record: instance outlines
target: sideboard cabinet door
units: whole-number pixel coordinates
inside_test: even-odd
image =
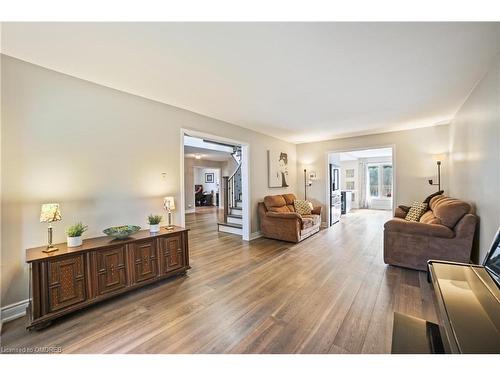
[[[178,235],[159,238],[160,247],[161,273],[165,274],[185,267],[185,260],[182,239],[182,237],[179,233]]]
[[[86,297],[86,281],[84,259],[84,255],[82,254],[60,259],[56,259],[47,261],[48,284],[49,311],[53,312],[78,303],[85,301]]]
[[[145,241],[134,243],[130,245],[133,261],[134,281],[137,283],[157,277],[158,273],[157,263],[156,246],[156,242],[152,240]]]
[[[101,295],[115,291],[127,287],[127,278],[126,249],[125,245],[118,246],[96,251],[95,253],[97,272],[97,294]]]

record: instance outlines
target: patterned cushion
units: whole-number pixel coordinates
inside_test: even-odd
[[[405,220],[409,221],[418,222],[420,218],[427,210],[427,203],[423,203],[415,201],[416,202],[413,202],[405,218]]]
[[[294,200],[294,204],[295,212],[301,215],[310,215],[312,210],[312,205],[310,202],[303,200]]]

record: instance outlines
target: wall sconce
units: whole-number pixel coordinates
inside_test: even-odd
[[[434,186],[438,186],[438,191],[441,191],[441,165],[442,161],[446,159],[446,154],[435,154],[434,156],[433,154],[433,158],[436,162],[437,166],[437,172],[438,182],[436,183],[434,183],[433,179],[429,179],[428,181],[430,185]]]

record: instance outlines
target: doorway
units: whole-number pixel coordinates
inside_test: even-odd
[[[185,226],[187,215],[199,213],[206,215],[212,211],[215,216],[216,220],[211,220],[211,227],[206,229],[238,235],[248,242],[250,235],[249,204],[249,178],[248,163],[249,145],[243,142],[187,129],[181,129],[181,218]]]
[[[329,176],[327,194],[327,204],[329,226],[333,225],[341,220],[343,216],[356,212],[357,214],[368,213],[368,210],[377,210],[392,211],[395,203],[395,174],[394,145],[389,146],[355,149],[328,152],[327,157]]]

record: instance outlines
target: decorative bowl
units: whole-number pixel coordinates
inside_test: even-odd
[[[125,225],[123,226],[117,226],[104,229],[103,232],[104,233],[109,236],[113,237],[116,239],[124,239],[138,232],[141,228],[140,226],[130,225]]]

